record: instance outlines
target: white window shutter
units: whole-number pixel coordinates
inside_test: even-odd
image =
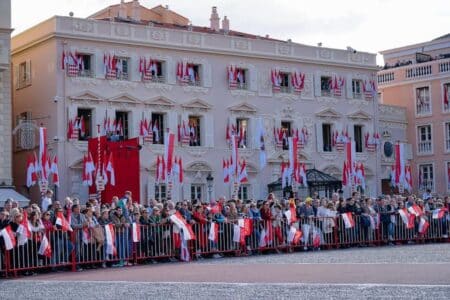
[[[352,83],[352,77],[350,74],[346,76],[346,81],[345,85],[346,89],[346,96],[348,99],[352,99],[353,98]]]
[[[176,82],[176,67],[174,61],[170,56],[165,63],[166,64],[164,72],[165,72],[164,75],[166,78],[168,84],[175,84]]]
[[[202,76],[203,86],[206,87],[212,87],[212,71],[211,66],[209,63],[205,63],[201,66],[202,68],[203,73]]]
[[[14,81],[15,89],[19,89],[20,88],[19,83],[19,65],[14,65]]]
[[[323,152],[323,138],[322,123],[316,123],[316,139],[317,151],[319,152]]]
[[[26,64],[25,73],[26,71],[25,78],[25,84],[26,86],[31,85],[32,81],[32,73],[31,64],[31,60],[26,60]]]
[[[314,77],[314,94],[316,97],[320,97],[321,95],[321,76],[320,72],[315,72]]]
[[[213,118],[211,115],[207,114],[208,115],[205,115],[203,119],[204,119],[204,131],[203,129],[205,139],[204,142],[204,146],[209,147],[214,147],[214,123]]]
[[[257,79],[258,73],[257,75],[257,70],[254,65],[250,65],[248,68],[248,87],[250,91],[257,91]]]

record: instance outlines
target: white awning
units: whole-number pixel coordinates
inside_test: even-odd
[[[24,196],[15,191],[12,187],[0,187],[0,207],[4,207],[4,204],[7,199],[10,198],[14,200],[19,202],[20,207],[26,206],[29,204],[30,200]]]

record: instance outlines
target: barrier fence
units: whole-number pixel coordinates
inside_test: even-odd
[[[370,216],[366,215],[358,215],[330,217],[315,217],[299,218],[293,222],[289,222],[285,219],[269,221],[241,219],[230,222],[206,222],[192,224],[192,230],[195,238],[187,241],[187,249],[192,260],[201,256],[227,255],[244,255],[274,251],[279,252],[290,252],[296,250],[321,249],[331,249],[354,246],[379,246],[391,243],[398,244],[413,242],[449,242],[448,233],[450,229],[449,214],[436,218],[431,214],[414,217],[407,222],[396,212],[395,214]],[[146,225],[130,224],[126,227],[115,227],[110,225],[78,229],[71,231],[56,230],[47,232],[32,232],[26,241],[18,241],[13,249],[6,251],[4,243],[0,252],[0,274],[17,276],[22,271],[66,269],[74,271],[82,267],[103,267],[142,263],[154,260],[185,258],[182,254],[183,236],[177,226],[172,224]]]

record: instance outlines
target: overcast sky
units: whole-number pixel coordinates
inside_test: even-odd
[[[160,4],[169,5],[170,9],[190,19],[194,25],[208,26],[212,6],[217,6],[220,18],[225,15],[229,18],[231,29],[261,35],[268,34],[272,37],[286,40],[290,38],[295,42],[312,45],[322,42],[324,46],[345,49],[347,45],[359,50],[375,53],[379,51],[431,40],[439,36],[450,33],[450,0],[429,0],[425,1],[411,0],[268,0],[160,0],[140,0],[141,4],[150,8]],[[109,5],[120,3],[120,0],[12,0],[12,25],[15,30],[14,35],[55,15],[67,15],[72,11],[76,17],[84,18]],[[378,63],[383,63],[379,56]]]

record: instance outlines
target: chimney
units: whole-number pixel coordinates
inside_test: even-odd
[[[118,17],[122,19],[126,19],[127,17],[127,10],[125,5],[124,0],[121,0],[121,2],[119,6],[119,8]]]
[[[131,12],[131,16],[132,20],[140,22],[139,21],[141,20],[140,13],[140,5],[138,0],[133,0]]]
[[[228,18],[226,17],[228,16],[224,16],[224,19],[222,21],[222,29],[226,32],[228,32],[230,29],[230,23]]]
[[[218,7],[214,6],[212,7],[212,11],[210,19],[210,28],[216,31],[219,31],[220,29],[220,20],[219,16],[217,12],[217,8]]]

